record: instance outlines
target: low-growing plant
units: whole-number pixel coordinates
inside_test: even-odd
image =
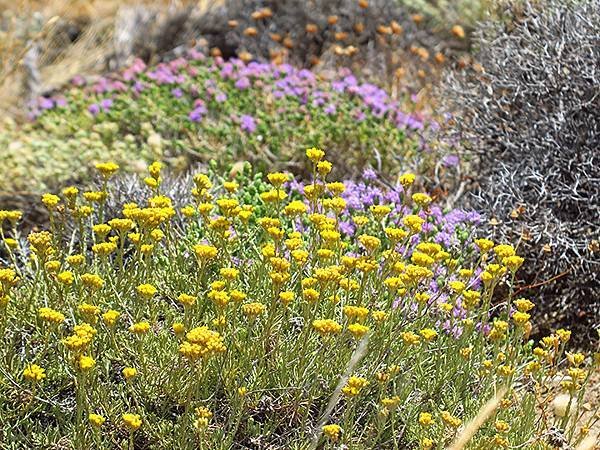
[[[520,289],[539,298],[544,321],[549,327],[570,324],[577,326],[584,341],[597,340],[596,328],[600,328],[600,233],[597,225],[600,214],[600,96],[597,89],[600,79],[600,12],[597,1],[563,1],[546,0],[522,2],[520,12],[508,23],[491,22],[484,25],[479,33],[477,58],[481,64],[482,71],[467,71],[449,84],[445,97],[458,115],[451,130],[464,140],[465,158],[473,161],[472,171],[480,188],[478,196],[469,198],[470,204],[493,220],[489,230],[498,239],[520,243],[521,252],[531,261],[520,273],[525,282]]]
[[[313,147],[305,152],[312,165],[313,182],[300,186],[282,172],[268,173],[265,181],[241,175],[221,180],[199,173],[193,177],[192,204],[177,208],[162,192],[161,163],[151,164],[144,182],[151,195],[145,204],[123,203],[121,217],[107,219],[106,208],[117,163],[97,164],[103,181],[100,189],[83,192],[72,186],[41,198],[50,215],[49,230],[31,232],[24,241],[19,234],[20,211],[1,211],[3,250],[11,265],[0,269],[1,316],[0,415],[3,441],[29,447],[71,446],[75,448],[337,448],[446,448],[487,401],[499,394],[493,419],[481,427],[469,443],[474,448],[550,448],[557,436],[569,443],[581,442],[594,419],[581,423],[583,392],[600,359],[565,351],[571,332],[560,329],[537,344],[529,341],[531,300],[515,297],[512,289],[499,303],[491,304],[498,285],[512,284],[522,260],[511,246],[475,238],[466,218],[456,220],[438,210],[427,193],[413,192],[415,175],[403,174],[398,188],[389,191],[327,180],[332,168],[323,151]],[[181,228],[171,226],[177,216],[187,224]],[[554,399],[557,389],[566,393]]]
[[[339,161],[337,174],[358,176],[364,167],[371,165],[392,177],[402,168],[414,168],[418,173],[427,172],[435,165],[438,156],[425,140],[426,129],[437,124],[418,113],[406,111],[382,89],[372,84],[359,82],[349,71],[343,70],[333,79],[323,80],[312,72],[291,67],[208,58],[196,51],[190,51],[189,56],[148,68],[139,60],[117,78],[107,77],[81,88],[75,88],[65,95],[40,100],[31,113],[38,118],[22,131],[0,135],[0,141],[12,151],[0,153],[0,160],[8,175],[0,183],[0,191],[34,190],[58,188],[57,181],[86,179],[89,162],[97,162],[105,152],[130,171],[140,162],[161,158],[176,168],[183,168],[194,162],[216,159],[222,168],[232,163],[248,160],[261,170],[268,167],[292,169],[299,173],[309,174],[301,149],[314,145],[330,147],[331,157]],[[24,175],[30,171],[35,175],[35,185]]]

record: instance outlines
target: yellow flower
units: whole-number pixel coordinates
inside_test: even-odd
[[[65,321],[65,316],[61,313],[51,308],[43,307],[38,310],[38,317],[43,320],[50,323],[59,324]]]
[[[107,196],[107,192],[103,191],[91,191],[87,192],[84,192],[83,197],[84,195],[85,201],[86,200],[91,203],[101,203],[106,200]]]
[[[510,430],[510,426],[506,421],[502,420],[497,420],[495,423],[495,427],[498,432],[501,433],[508,433]]]
[[[366,234],[363,234],[358,237],[359,242],[370,252],[371,252],[375,250],[381,245],[381,241],[377,237]]]
[[[527,299],[523,298],[520,298],[516,300],[515,299],[514,303],[516,307],[519,312],[528,312],[535,307],[534,303]]]
[[[45,370],[41,367],[35,364],[29,364],[23,371],[23,375],[26,380],[33,382],[37,382],[41,381],[46,377]]]
[[[97,290],[101,288],[104,284],[104,280],[100,276],[93,274],[87,273],[81,274],[81,280],[84,286],[89,289],[93,290]]]
[[[308,288],[303,290],[302,294],[304,299],[309,302],[312,303],[316,301],[319,297],[320,295],[318,291],[312,288]]]
[[[476,239],[475,242],[476,246],[480,249],[481,253],[486,253],[494,247],[494,242],[488,239],[482,238],[478,239]]]
[[[434,330],[430,328],[424,328],[426,329],[422,329],[419,333],[426,341],[430,342],[434,340],[435,340],[438,335],[438,333]]]
[[[514,313],[513,312],[512,318],[514,322],[518,325],[522,326],[526,324],[529,320],[531,316],[529,314],[525,312],[518,311]]]
[[[510,256],[509,256],[502,259],[502,262],[507,268],[513,272],[515,272],[520,268],[524,261],[524,258],[514,255]]]
[[[116,163],[112,162],[108,162],[104,163],[100,163],[96,164],[96,168],[101,174],[106,181],[108,179],[118,171],[119,167]]]
[[[78,267],[79,266],[85,262],[85,256],[81,254],[74,254],[76,255],[71,255],[66,258],[67,263],[74,267]]]
[[[389,239],[393,241],[393,242],[397,242],[401,241],[407,237],[408,236],[408,232],[400,228],[391,227],[387,227],[386,229],[385,227],[385,232]]]
[[[561,342],[565,343],[569,341],[571,336],[571,332],[570,330],[566,330],[561,328],[556,331],[556,335],[557,335]]]
[[[106,236],[111,231],[111,227],[107,224],[97,224],[92,227],[93,232],[99,236],[102,237]]]
[[[306,155],[310,161],[311,160],[314,164],[316,164],[323,159],[322,158],[325,156],[325,152],[322,150],[314,147],[306,150]]]
[[[226,348],[223,342],[223,339],[218,332],[210,330],[204,326],[191,329],[186,335],[187,341],[182,343],[179,348],[179,352],[188,359],[194,361],[201,358],[206,358],[226,351]]]
[[[242,312],[248,317],[252,319],[256,318],[258,315],[263,314],[266,310],[266,305],[258,302],[255,302],[242,305]]]
[[[303,202],[298,200],[295,200],[291,202],[284,208],[284,213],[289,216],[292,217],[297,216],[303,214],[307,211],[307,207]]]
[[[388,409],[389,410],[393,409],[397,407],[401,400],[399,396],[393,396],[395,397],[388,398],[384,398],[381,400],[382,406]]]
[[[233,181],[227,181],[223,183],[223,187],[227,192],[232,193],[236,191],[238,189],[239,185],[237,182]]]
[[[323,425],[322,430],[325,436],[329,439],[334,442],[338,441],[341,434],[342,430],[340,426],[336,424]]]
[[[88,416],[89,421],[94,427],[99,428],[104,424],[105,420],[106,419],[102,416],[94,413],[90,413]]]
[[[60,197],[56,195],[48,193],[42,195],[42,201],[45,206],[50,210],[53,210],[58,205],[60,201]]]
[[[313,328],[322,336],[337,334],[342,330],[342,326],[333,320],[329,319],[317,319],[312,322]]]
[[[344,184],[340,182],[331,182],[326,184],[327,187],[334,196],[338,196],[342,194],[345,190],[346,189]]]
[[[379,323],[383,322],[386,318],[387,317],[387,313],[385,311],[379,310],[375,310],[377,311],[372,311],[371,315],[375,321],[375,322]]]
[[[100,256],[105,257],[116,251],[117,247],[117,244],[112,242],[104,242],[102,243],[96,244],[92,246],[92,251]]]
[[[157,288],[150,284],[142,284],[138,286],[137,286],[136,290],[140,296],[146,300],[147,300],[151,299],[157,292]]]
[[[232,300],[238,303],[246,299],[247,295],[243,292],[235,289],[229,292],[229,295]]]
[[[406,188],[412,185],[417,177],[414,174],[410,173],[406,173],[402,175],[401,175],[399,179],[400,182],[403,187]]]
[[[217,255],[217,248],[213,246],[209,245],[202,244],[198,244],[193,246],[194,253],[195,253],[197,258],[202,261],[206,261],[215,258]]]
[[[457,428],[462,424],[462,420],[454,416],[447,411],[442,411],[441,413],[441,417],[444,423],[453,428]]]
[[[135,368],[131,367],[125,367],[122,371],[122,373],[125,379],[128,380],[132,379],[133,378],[137,375],[137,371]]]
[[[369,384],[368,380],[362,377],[351,376],[348,380],[346,384],[342,389],[342,393],[350,397],[354,397],[358,395],[363,388]]]
[[[435,444],[435,443],[432,439],[428,438],[423,438],[421,441],[421,450],[432,450]]]
[[[418,420],[421,425],[425,427],[429,427],[433,422],[433,417],[431,413],[427,412],[421,412]]]
[[[461,348],[459,352],[462,358],[463,357],[464,359],[468,359],[472,353],[473,348],[470,345],[469,347],[465,347]]]
[[[196,298],[197,297],[183,293],[178,296],[178,300],[181,304],[185,306],[190,307],[194,305],[196,301]]]
[[[279,298],[282,304],[286,306],[293,301],[295,296],[294,292],[289,291],[279,292]]]
[[[425,222],[425,220],[420,217],[416,215],[408,215],[403,218],[403,224],[410,229],[412,233],[417,233],[421,231],[422,227],[422,226]]]
[[[415,345],[419,343],[420,339],[418,335],[412,332],[408,331],[409,332],[401,332],[400,335],[403,341],[406,345]]]
[[[63,271],[57,275],[57,281],[58,281],[62,284],[67,285],[71,285],[74,281],[74,276],[72,272],[68,271]]]
[[[369,331],[369,327],[358,323],[353,323],[348,326],[348,330],[356,339],[360,339],[361,338]]]
[[[96,365],[96,361],[91,357],[83,355],[80,355],[78,363],[78,366],[81,371],[86,372],[92,369]]]
[[[266,192],[261,193],[260,196],[263,201],[267,203],[269,203],[281,201],[287,198],[287,194],[282,190],[278,189],[273,189]]]
[[[497,245],[493,248],[494,252],[498,257],[502,259],[510,257],[515,255],[515,250],[513,246],[512,245],[504,244],[501,244]]]
[[[125,425],[131,432],[135,431],[140,428],[141,424],[142,426],[142,421],[140,415],[136,414],[128,413],[126,413],[121,416]]]
[[[172,328],[175,334],[178,335],[183,334],[185,331],[185,326],[184,324],[179,322],[175,322],[174,324],[173,322]]]
[[[431,203],[432,199],[430,196],[424,193],[416,193],[412,194],[412,200],[417,204],[422,207],[429,205]]]
[[[379,220],[391,213],[392,208],[386,205],[371,205],[370,210],[375,217]]]
[[[219,273],[221,277],[225,278],[227,280],[233,280],[237,278],[239,274],[239,270],[234,268],[221,268]]]
[[[350,320],[355,319],[360,321],[365,320],[369,313],[369,308],[347,305],[343,307],[343,312]]]
[[[150,329],[150,324],[147,322],[143,321],[141,322],[135,323],[129,327],[129,331],[135,334],[142,335],[147,333]]]
[[[267,178],[271,184],[277,188],[281,187],[284,183],[288,181],[289,178],[287,174],[279,172],[274,172],[276,173],[271,173],[267,174]]]

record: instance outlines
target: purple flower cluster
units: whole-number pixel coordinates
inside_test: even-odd
[[[129,92],[133,97],[138,96],[149,84],[169,85],[172,96],[182,100],[190,97],[192,102],[188,115],[190,121],[199,122],[204,114],[209,101],[214,99],[218,103],[225,103],[230,97],[217,86],[226,81],[231,82],[236,90],[259,89],[262,95],[274,98],[296,98],[300,104],[322,109],[325,115],[336,115],[342,95],[346,100],[356,98],[351,115],[357,122],[364,121],[368,112],[379,119],[388,120],[398,128],[413,131],[422,130],[426,124],[423,116],[417,113],[407,113],[382,89],[372,84],[359,82],[349,69],[340,69],[339,74],[328,82],[318,79],[311,70],[295,68],[289,64],[279,65],[268,63],[251,62],[247,64],[238,59],[225,61],[221,58],[208,58],[193,48],[183,57],[148,68],[139,58],[119,75],[103,76],[85,90],[92,100],[87,108],[94,115],[111,107],[104,102],[116,94]],[[42,98],[31,108],[34,119],[47,110],[64,104],[67,100],[56,98]],[[251,134],[256,128],[257,119],[244,114],[240,118],[242,130]],[[202,69],[209,77],[201,87],[197,85],[197,77]],[[83,85],[83,77],[77,77],[72,81],[79,86]],[[193,101],[200,98],[205,106],[199,108]],[[430,126],[436,126],[429,121]]]

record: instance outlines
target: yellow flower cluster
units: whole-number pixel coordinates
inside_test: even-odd
[[[222,336],[217,332],[210,330],[204,326],[191,329],[186,335],[186,341],[181,344],[178,351],[186,358],[192,361],[200,359],[204,359],[226,351]]]

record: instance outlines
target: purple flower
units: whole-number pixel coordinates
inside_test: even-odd
[[[100,105],[104,111],[104,112],[108,112],[108,110],[112,107],[113,103],[113,100],[111,99],[103,99],[100,103]]]
[[[94,103],[95,104],[91,104],[88,108],[88,110],[92,115],[96,116],[100,111],[100,107],[99,105]]]
[[[336,113],[337,112],[337,108],[335,104],[331,103],[325,107],[324,112],[329,115],[332,115]]]
[[[243,78],[238,79],[235,84],[235,87],[241,90],[243,90],[249,88],[251,85],[249,78],[245,77],[241,77]]]
[[[227,96],[224,92],[220,92],[215,96],[215,100],[219,103],[222,103],[226,101],[227,100]]]
[[[39,102],[39,104],[40,108],[44,110],[51,109],[54,107],[54,103],[52,99],[48,98],[42,97]]]
[[[362,178],[366,180],[371,181],[377,179],[377,175],[375,171],[371,168],[367,168],[363,171],[362,176]]]
[[[253,133],[256,129],[257,126],[255,120],[252,116],[248,115],[242,115],[241,118],[241,124],[240,126],[242,130],[248,133]]]
[[[458,155],[452,154],[451,155],[447,155],[443,160],[443,164],[447,166],[448,167],[454,167],[458,165],[460,160],[459,159]]]
[[[183,96],[183,92],[182,89],[178,88],[173,88],[171,92],[174,97],[176,98],[180,98]]]

